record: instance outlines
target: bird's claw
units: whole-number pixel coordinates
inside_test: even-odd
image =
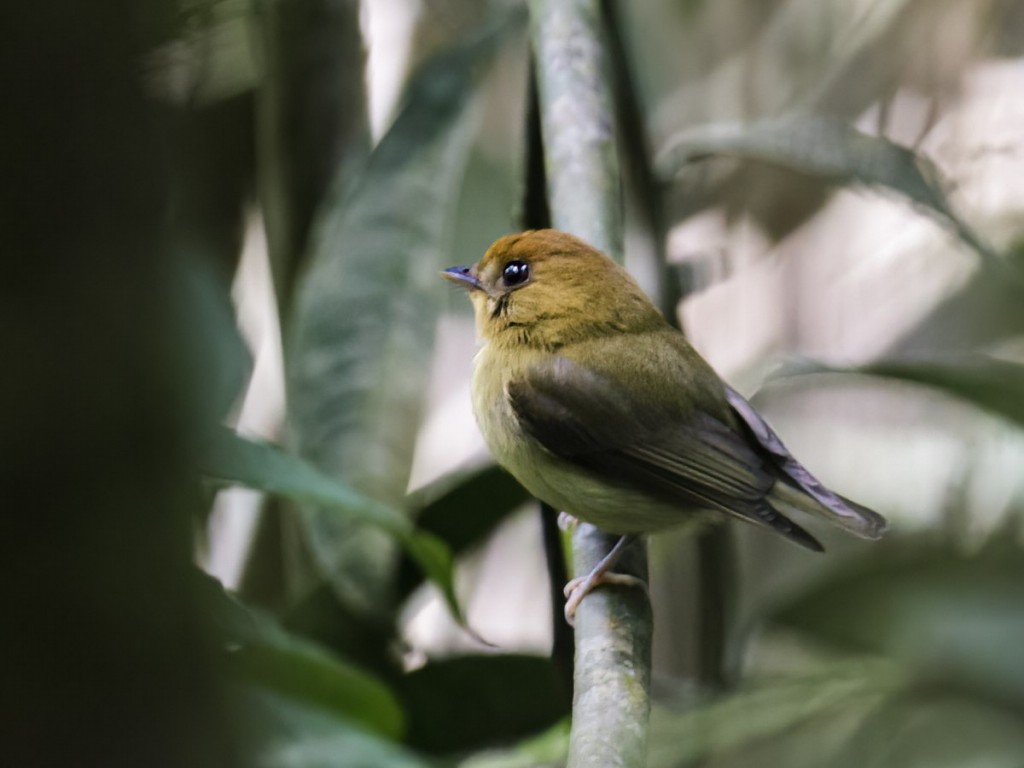
[[[598,586],[605,585],[619,585],[640,588],[649,598],[649,589],[647,584],[643,579],[630,575],[611,572],[601,572],[595,571],[585,576],[573,578],[565,586],[563,593],[567,599],[564,610],[565,619],[570,626],[575,626],[575,614],[578,607],[586,595]]]

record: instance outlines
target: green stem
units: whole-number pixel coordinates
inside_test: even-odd
[[[650,604],[644,592],[634,587],[603,587],[593,591],[584,599],[576,613],[576,655],[572,725],[567,766],[571,768],[612,765],[632,768],[645,765],[649,710],[651,647],[653,625]],[[580,574],[591,572],[621,537],[606,534],[590,524],[578,524],[573,536],[574,570]],[[646,541],[641,538],[626,550],[614,571],[648,580]]]
[[[622,227],[620,178],[613,131],[613,109],[606,76],[598,4],[593,0],[533,0],[530,4],[532,38],[542,113],[542,130],[552,219],[555,227],[578,236],[621,261],[622,253]]]

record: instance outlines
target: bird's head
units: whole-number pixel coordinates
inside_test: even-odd
[[[471,267],[453,267],[443,271],[441,275],[467,289],[474,306],[479,336],[490,342],[552,349],[570,343],[611,333],[639,332],[663,325],[664,320],[628,273],[608,257],[574,236],[554,229],[528,231],[503,237],[494,242],[479,261]]]

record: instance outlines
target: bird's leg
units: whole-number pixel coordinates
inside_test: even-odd
[[[577,577],[569,581],[565,586],[564,593],[567,599],[564,612],[567,623],[573,627],[575,613],[581,601],[591,590],[603,584],[612,584],[639,587],[648,595],[648,587],[645,581],[635,576],[609,572],[617,563],[625,550],[638,537],[634,535],[623,535],[604,558],[585,576]]]

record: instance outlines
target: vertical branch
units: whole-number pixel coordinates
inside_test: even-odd
[[[542,117],[542,129],[551,216],[555,227],[572,233],[621,260],[622,254],[621,191],[613,128],[611,95],[607,83],[599,7],[596,0],[534,0],[530,3],[532,36]],[[650,677],[651,614],[647,598],[637,589],[603,588],[588,595],[576,613],[576,649],[573,717],[568,766],[616,765],[637,766],[645,763]],[[574,570],[585,574],[594,568],[616,540],[590,525],[580,524],[573,535]],[[647,577],[646,545],[633,546],[617,570]]]
[[[598,7],[594,0],[532,0],[531,5],[531,33],[536,63],[542,115],[542,130],[552,219],[555,227],[578,236],[621,261],[622,251],[621,196],[618,162],[615,150],[611,97],[607,86]]]

